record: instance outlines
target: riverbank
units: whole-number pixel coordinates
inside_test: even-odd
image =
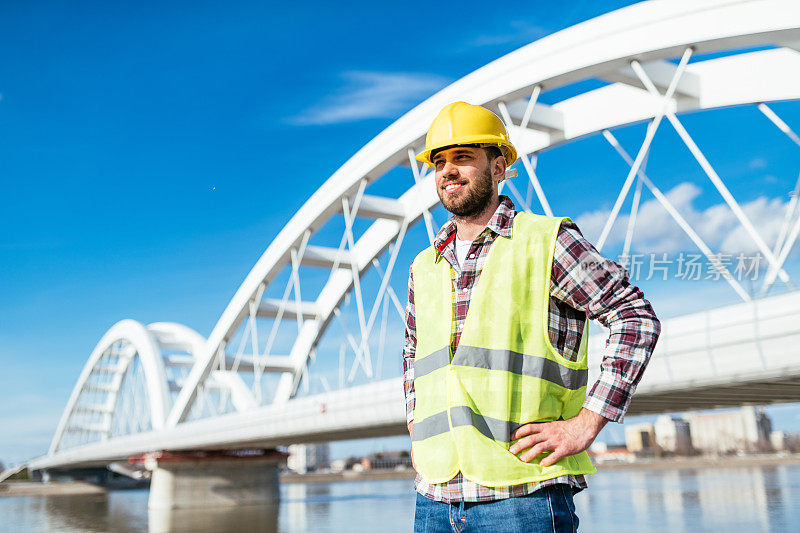
[[[28,481],[7,481],[0,484],[0,497],[32,496],[55,495],[76,495],[97,494],[106,492],[105,488],[85,482],[80,481],[62,482],[53,482],[47,483]]]
[[[783,455],[773,454],[730,456],[716,457],[703,456],[691,457],[678,457],[644,460],[628,463],[618,462],[594,463],[598,471],[616,470],[654,469],[661,470],[709,468],[722,468],[746,466],[760,466],[791,465],[800,464],[800,454]]]
[[[337,472],[317,472],[304,474],[284,473],[280,475],[280,481],[284,483],[307,483],[324,482],[347,481],[363,481],[393,479],[414,479],[416,472],[412,469],[404,470],[374,470],[358,472],[351,471]]]
[[[751,466],[763,466],[796,465],[800,464],[800,454],[784,455],[772,454],[768,455],[753,455],[722,457],[685,457],[644,460],[630,463],[617,462],[596,464],[598,471],[629,470],[667,470],[746,467]],[[24,481],[7,481],[0,484],[0,497],[93,494],[106,492],[106,488],[80,481],[47,483]],[[280,475],[280,483],[324,483],[337,482],[412,479],[416,476],[412,469],[405,470],[380,470],[356,472],[348,471],[335,473],[329,472],[319,472],[304,474],[284,473]]]
[[[721,457],[700,456],[696,457],[678,457],[642,460],[630,463],[617,462],[595,463],[597,471],[630,470],[661,470],[715,468],[725,468],[747,466],[767,466],[800,464],[800,454],[786,455],[766,454],[764,455],[752,455]],[[416,476],[412,469],[400,471],[373,471],[332,473],[282,474],[280,480],[286,483],[306,483],[344,481],[365,481],[383,479],[412,479]]]

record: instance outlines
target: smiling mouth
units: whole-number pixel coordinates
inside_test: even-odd
[[[464,186],[463,184],[451,182],[447,184],[447,185],[443,187],[444,191],[448,193],[452,193],[458,190]]]

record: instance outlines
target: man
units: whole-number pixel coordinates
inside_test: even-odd
[[[601,256],[569,219],[517,213],[512,202],[497,192],[508,165],[516,160],[516,151],[501,120],[486,108],[458,102],[445,106],[429,128],[425,150],[416,157],[435,169],[435,185],[442,204],[453,216],[438,233],[433,246],[420,253],[410,268],[404,356],[405,390],[417,490],[415,531],[577,531],[578,521],[571,496],[587,486],[584,476],[595,471],[585,451],[608,421],[621,422],[659,335],[660,323],[639,289],[629,283],[625,268]],[[588,318],[596,319],[610,330],[599,378],[586,395],[587,367],[586,347]]]

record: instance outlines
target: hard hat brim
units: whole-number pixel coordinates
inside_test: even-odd
[[[416,154],[415,159],[432,167],[434,166],[431,160],[431,154],[445,148],[463,145],[472,145],[477,144],[498,146],[507,160],[508,165],[513,164],[517,158],[517,153],[515,148],[511,142],[499,140],[497,137],[487,137],[486,134],[465,136],[448,139],[447,142],[442,143],[428,147],[417,155]],[[505,154],[507,149],[508,155]]]

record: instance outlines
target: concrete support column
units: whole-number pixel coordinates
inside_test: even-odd
[[[286,454],[272,450],[247,450],[249,451],[161,452],[149,454],[143,457],[145,465],[152,473],[149,500],[149,509],[164,509],[218,508],[246,505],[273,504],[279,501],[279,466],[285,462]]]

